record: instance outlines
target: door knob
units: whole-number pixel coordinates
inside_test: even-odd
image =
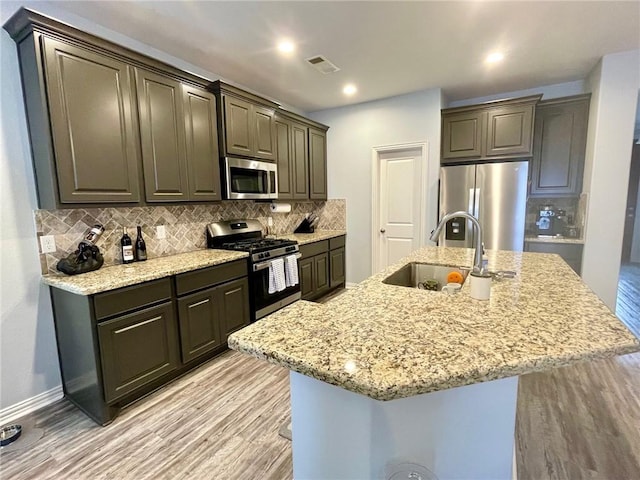
[[[380,233],[384,233],[383,234],[387,231],[384,229],[380,229]]]

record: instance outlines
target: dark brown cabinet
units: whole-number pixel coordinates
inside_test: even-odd
[[[302,257],[299,262],[299,275],[302,299],[307,300],[314,300],[334,289],[343,286],[345,282],[345,235],[325,240],[299,246]]]
[[[222,345],[220,330],[220,311],[219,298],[214,287],[204,291],[178,299],[178,305],[182,361],[186,363]]]
[[[178,351],[175,321],[172,304],[168,302],[161,305],[103,322],[98,325],[98,333],[101,352],[101,363],[103,371],[105,398],[106,402],[113,402],[172,371],[178,367]]]
[[[585,155],[590,95],[576,96],[540,102],[536,109],[534,141],[534,153],[531,163],[531,171],[530,197],[577,197],[581,194]]]
[[[315,128],[309,128],[309,199],[327,200],[327,162],[326,139],[326,132]]]
[[[220,152],[221,156],[239,156],[255,158],[270,161],[276,161],[276,134],[275,111],[277,105],[267,100],[239,89],[220,81],[215,81],[209,88],[215,95],[221,107],[218,111],[219,138]]]
[[[115,418],[119,409],[223,351],[230,333],[250,323],[247,260],[241,259],[135,285],[87,296],[74,294],[57,288],[51,288],[56,335],[65,396],[100,424],[107,424]]]
[[[220,179],[216,117],[215,98],[206,91],[185,85],[168,77],[137,69],[136,80],[138,94],[140,129],[146,199],[148,202],[221,200]]]
[[[308,127],[297,122],[292,121],[281,115],[276,115],[276,157],[278,168],[278,193],[279,199],[309,199],[309,172]]]
[[[218,287],[221,305],[221,333],[223,342],[226,342],[229,335],[235,331],[248,325],[250,316],[249,309],[249,288],[247,278],[232,281]]]
[[[134,101],[132,70],[127,64],[104,55],[51,38],[41,37],[51,133],[59,202],[63,204],[84,203],[134,202],[140,201],[139,191],[137,122]],[[34,113],[29,119],[30,124],[38,121]],[[42,142],[46,140],[32,138],[32,142]],[[38,162],[50,160],[39,157]]]
[[[525,246],[524,250],[528,252],[547,253],[559,254],[565,262],[579,275],[581,274],[582,256],[583,248],[583,244],[568,244],[545,242],[537,242],[525,241]]]
[[[469,106],[442,109],[442,127],[441,152],[442,164],[497,158],[513,158],[531,156],[535,105],[540,100],[541,95],[532,96]]]
[[[214,96],[205,91],[209,81],[22,8],[3,26],[17,43],[38,196],[39,207],[50,209],[113,204],[127,205],[149,202],[208,201],[221,199],[218,145],[217,105]]]
[[[183,84],[182,89],[182,97],[184,109],[185,134],[186,138],[186,162],[188,173],[188,188],[189,200],[196,201],[216,201],[222,199],[221,190],[219,161],[218,138],[216,118],[217,112],[215,97],[204,90]]]
[[[341,247],[330,251],[330,256],[329,260],[330,264],[330,285],[332,288],[345,284],[345,248]]]

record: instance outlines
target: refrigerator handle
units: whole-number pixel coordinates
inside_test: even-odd
[[[477,189],[471,188],[469,190],[468,202],[468,206],[467,211],[468,213],[473,215],[474,214],[475,194],[475,190]]]
[[[480,188],[476,188],[475,191],[475,198],[473,214],[478,220],[480,216],[479,209],[480,211]]]

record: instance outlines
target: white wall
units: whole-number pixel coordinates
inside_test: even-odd
[[[611,309],[615,309],[625,216],[637,97],[640,86],[640,50],[606,55],[591,74],[588,80],[592,95],[585,167],[584,190],[589,192],[583,261],[582,278]]]
[[[36,193],[18,68],[16,46],[3,29],[1,37],[0,166],[0,379],[0,410],[59,386],[60,380],[50,301],[47,287],[40,285],[40,265],[32,210],[36,207]]]
[[[425,231],[429,232],[436,226],[437,208],[437,192],[440,151],[440,112],[442,101],[440,88],[344,107],[311,113],[310,117],[331,127],[328,132],[328,194],[330,198],[347,198],[347,282],[359,282],[371,275],[371,249],[372,207],[371,203],[372,185],[372,148],[377,146],[428,141],[427,215]]]

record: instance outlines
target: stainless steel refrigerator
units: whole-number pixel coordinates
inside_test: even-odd
[[[528,172],[528,161],[495,163],[449,166],[441,167],[440,184],[439,219],[448,213],[463,210],[477,217],[482,228],[483,240],[486,249],[493,249],[523,251],[524,241]],[[446,225],[445,233],[441,238],[439,245],[461,247],[473,247],[473,227],[470,221],[461,218],[452,220]]]

